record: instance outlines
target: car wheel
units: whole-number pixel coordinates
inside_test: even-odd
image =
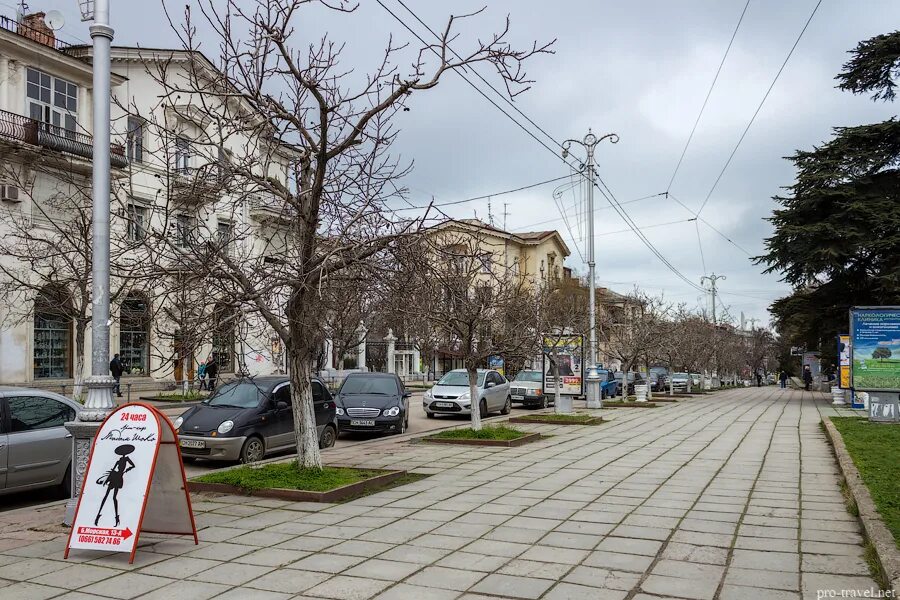
[[[481,418],[483,418],[487,417],[489,413],[488,412],[487,404],[485,399],[480,400],[479,409],[479,413]]]
[[[59,491],[61,495],[65,498],[69,498],[71,495],[71,465],[69,465],[66,470],[63,478],[59,486]]]
[[[320,449],[330,448],[334,446],[337,438],[337,433],[333,425],[327,425],[323,431],[320,441],[319,445]]]
[[[426,412],[426,417],[429,419],[433,419],[435,418],[435,414],[433,413]]]
[[[408,428],[408,416],[405,416],[402,422],[399,430],[397,433],[400,435],[404,434]]]
[[[507,415],[511,413],[512,406],[512,402],[510,397],[508,396],[505,404],[501,412],[502,415]]]
[[[262,439],[256,436],[252,436],[247,439],[244,444],[241,451],[240,458],[241,462],[248,464],[262,460],[265,455],[265,445]]]

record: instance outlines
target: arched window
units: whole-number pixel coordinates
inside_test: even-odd
[[[120,307],[119,356],[125,367],[125,374],[136,375],[147,375],[149,371],[149,349],[150,307],[149,302],[143,294],[131,293],[125,297]]]
[[[234,372],[234,357],[236,322],[237,313],[229,307],[222,305],[215,305],[214,328],[212,334],[212,353],[221,372]]]
[[[72,356],[73,352],[72,333],[72,319],[67,308],[71,305],[64,288],[48,287],[41,291],[35,300],[34,311],[34,338],[33,355],[34,379],[57,378],[68,378],[72,376]]]

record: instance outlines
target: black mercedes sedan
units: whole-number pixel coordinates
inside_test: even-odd
[[[344,380],[336,396],[338,425],[340,432],[357,432],[404,433],[409,425],[409,393],[400,379],[396,374],[384,373],[351,373]]]
[[[233,381],[217,388],[214,394],[175,419],[174,424],[178,432],[182,454],[186,459],[195,457],[214,460],[252,462],[260,460],[268,454],[293,448],[295,444],[293,414],[290,396],[290,382],[288,376],[261,376]],[[337,435],[335,402],[324,383],[314,377],[311,382],[319,444],[322,448],[334,446]]]

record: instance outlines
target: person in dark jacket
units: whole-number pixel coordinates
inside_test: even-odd
[[[219,368],[217,363],[214,357],[210,356],[207,361],[206,366],[205,373],[208,379],[208,390],[211,391],[215,390],[217,376]]]
[[[788,376],[787,372],[784,370],[782,370],[779,375],[780,387],[785,390],[787,384]]]
[[[114,377],[115,381],[114,391],[118,397],[122,397],[120,386],[120,378],[124,371],[124,366],[119,357],[118,352],[111,361],[109,367],[111,375]]]
[[[813,378],[810,367],[809,365],[805,365],[802,377],[805,386],[805,390],[809,392]]]

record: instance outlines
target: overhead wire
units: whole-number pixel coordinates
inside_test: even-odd
[[[700,207],[696,212],[698,217],[706,206],[748,132],[762,108],[783,71],[798,45],[821,4],[823,0],[818,0],[800,32],[797,37],[759,104],[719,173]]]
[[[666,191],[670,190],[684,159],[712,93],[732,46],[749,6],[751,0],[747,0],[736,25],[721,61],[719,64],[714,77],[687,140],[667,186]]]
[[[420,210],[430,208],[456,205],[486,199],[491,197],[509,194],[537,187],[569,178],[570,174],[562,176],[506,190],[460,200],[434,203],[428,205],[418,206],[413,205],[406,207],[391,209],[394,212],[413,210]]]

